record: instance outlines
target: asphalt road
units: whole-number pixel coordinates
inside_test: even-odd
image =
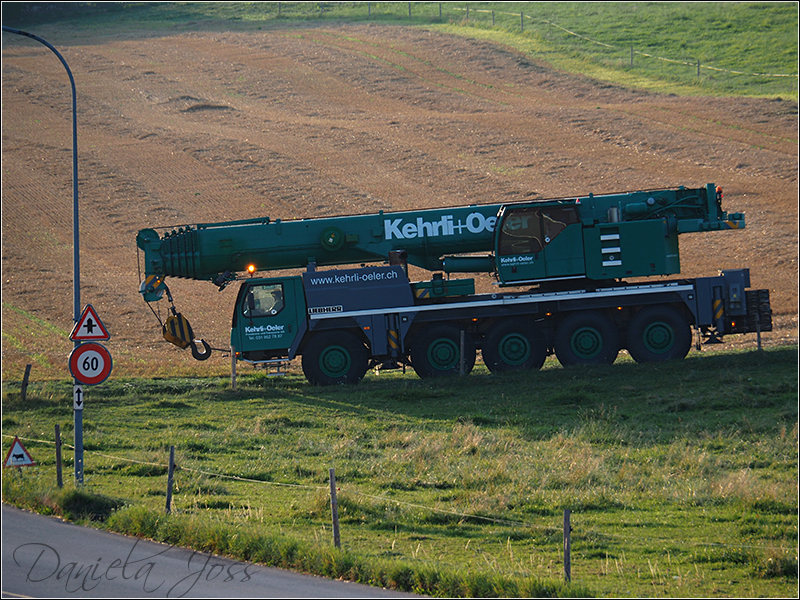
[[[212,555],[83,527],[54,518],[30,513],[3,504],[2,509],[2,598],[39,597],[132,598],[139,597],[246,598],[384,598],[413,596],[368,586],[326,579],[237,561]]]

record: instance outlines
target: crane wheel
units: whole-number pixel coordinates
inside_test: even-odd
[[[628,351],[637,363],[655,362],[685,357],[691,347],[692,337],[691,329],[686,319],[678,310],[671,306],[652,306],[641,309],[631,320],[628,329]]]
[[[557,358],[563,366],[612,364],[618,355],[621,346],[619,334],[613,320],[601,312],[589,311],[579,311],[568,314],[556,329],[554,347]]]
[[[464,350],[462,358],[461,351],[461,329],[453,325],[444,324],[420,332],[414,339],[411,345],[411,363],[416,373],[422,378],[448,376],[461,374],[463,360],[463,371],[466,375],[471,371],[474,365],[476,354],[475,343],[470,333],[464,332]]]
[[[505,320],[496,324],[485,337],[482,352],[483,360],[489,370],[494,373],[518,370],[537,370],[541,368],[547,356],[547,347],[542,334],[532,325],[513,320]]]
[[[348,331],[331,330],[316,334],[308,343],[302,354],[302,367],[307,380],[315,385],[353,384],[359,382],[364,376],[367,370],[369,361],[369,353],[366,347],[356,335]]]

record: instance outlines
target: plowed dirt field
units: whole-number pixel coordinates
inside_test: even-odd
[[[779,100],[664,96],[627,90],[554,71],[532,57],[489,43],[411,28],[371,25],[327,25],[313,28],[228,31],[185,24],[168,33],[73,31],[50,26],[37,33],[58,47],[69,64],[77,82],[82,304],[91,303],[110,332],[115,375],[157,375],[175,371],[225,373],[231,364],[221,353],[201,364],[161,339],[158,321],[141,299],[135,237],[139,229],[268,216],[285,219],[546,198],[716,183],[725,189],[724,209],[747,213],[746,230],[681,236],[681,250],[685,276],[714,275],[719,269],[750,267],[753,287],[770,288],[777,330],[764,336],[765,345],[797,341],[798,175],[797,103]],[[3,34],[2,69],[3,380],[21,379],[26,363],[34,364],[32,378],[66,377],[73,314],[71,101],[66,71],[50,51],[29,39]],[[211,283],[170,281],[177,308],[190,319],[196,333],[217,348],[227,348],[235,285],[220,293]]]

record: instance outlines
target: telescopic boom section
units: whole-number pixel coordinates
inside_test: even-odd
[[[405,250],[408,263],[429,270],[443,269],[441,256],[449,252],[492,252],[495,219],[501,205],[484,205],[441,209],[322,218],[286,221],[267,218],[198,225],[168,232],[161,236],[153,229],[141,230],[137,237],[137,245],[144,252],[145,274],[149,276],[166,276],[215,281],[223,274],[252,271],[266,271],[303,268],[312,263],[321,266],[330,266],[385,261],[392,251]]]

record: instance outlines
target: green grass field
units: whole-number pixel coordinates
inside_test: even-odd
[[[85,484],[80,493],[72,490],[71,452],[66,449],[65,492],[55,489],[54,426],[58,423],[68,445],[73,431],[70,382],[33,384],[23,404],[18,385],[6,384],[3,394],[3,452],[18,434],[40,466],[3,477],[3,500],[80,519],[95,518],[100,526],[253,560],[437,595],[749,596],[791,596],[797,587],[797,347],[779,347],[760,352],[693,354],[685,360],[661,365],[638,365],[628,360],[603,368],[564,369],[549,361],[543,371],[497,378],[481,367],[464,380],[419,380],[413,374],[370,375],[358,386],[315,389],[296,376],[269,378],[257,373],[243,377],[234,392],[226,379],[113,380],[88,390],[84,415]],[[334,566],[328,482],[331,467],[337,476],[345,568]],[[572,510],[572,585],[562,584],[563,509]],[[164,516],[169,447],[175,445],[178,466],[172,516]]]
[[[797,5],[790,3],[684,3],[590,2],[586,3],[508,3],[490,10],[524,14],[525,37],[540,44],[542,54],[557,67],[627,86],[667,92],[671,86],[679,93],[721,95],[782,96],[797,99],[797,46],[798,16]],[[506,30],[516,33],[519,28],[516,17],[504,16],[502,22]],[[478,24],[487,25],[485,13],[477,13]]]
[[[374,22],[432,27],[460,35],[473,35],[488,38],[520,50],[555,67],[621,85],[665,93],[778,97],[797,100],[798,80],[798,4],[791,2],[490,2],[443,3],[429,2],[309,2],[211,3],[150,3],[88,4],[82,8],[75,4],[33,14],[21,12],[21,7],[4,6],[4,24],[11,26],[34,26],[57,20],[92,29],[168,30],[178,23],[200,28],[252,29],[317,22]]]

